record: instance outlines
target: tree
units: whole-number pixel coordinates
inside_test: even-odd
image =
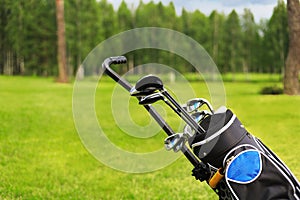
[[[209,34],[209,22],[207,17],[202,13],[198,10],[195,10],[191,15],[190,23],[193,25],[190,28],[190,36],[197,41],[206,49],[208,49],[209,43],[208,44]]]
[[[6,62],[7,58],[8,44],[8,39],[7,34],[5,29],[7,25],[8,21],[8,17],[9,9],[8,4],[6,0],[5,0],[0,3],[0,74],[4,74],[6,70],[5,69]]]
[[[241,52],[241,37],[242,35],[240,21],[238,15],[234,9],[229,15],[228,18],[225,23],[225,28],[224,26],[225,32],[224,39],[226,51],[225,53],[226,57],[225,67],[226,67],[228,71],[230,71],[234,73],[240,71],[241,71],[242,62],[241,57],[242,57]]]
[[[159,9],[162,5],[162,3],[160,6],[156,5],[153,1],[148,2],[150,3],[144,4],[141,0],[140,3],[136,11],[135,16],[135,26],[138,27],[161,27],[161,20],[159,16],[160,16]],[[152,49],[148,48],[150,49],[143,49],[143,51],[136,51],[135,61],[133,62],[138,65],[143,63],[158,62],[158,50],[156,49]],[[146,44],[153,44],[153,42],[157,42],[159,40],[155,34],[151,32],[151,36],[147,38],[143,37],[142,39],[145,43]]]
[[[117,11],[118,23],[118,29],[121,31],[125,31],[133,28],[133,24],[131,11],[128,8],[126,4],[123,0],[120,5]]]
[[[119,32],[133,28],[146,26],[169,28],[182,32],[199,42],[211,55],[222,73],[231,72],[264,72],[279,73],[284,71],[284,66],[288,69],[285,78],[289,80],[292,75],[296,80],[298,71],[290,71],[285,63],[288,52],[288,45],[289,41],[287,11],[285,0],[278,0],[278,5],[274,8],[272,17],[256,24],[250,10],[246,9],[240,18],[235,11],[227,15],[213,11],[209,17],[197,10],[192,12],[182,9],[181,15],[177,16],[173,2],[167,4],[151,2],[145,3],[141,1],[136,10],[129,9],[124,0],[116,11],[107,0],[70,0],[66,1],[60,0],[52,1],[42,0],[32,0],[28,1],[20,0],[0,0],[0,74],[13,75],[29,75],[56,76],[60,73],[60,77],[62,72],[67,76],[73,75],[81,64],[86,56],[97,44]],[[148,48],[150,49],[137,50],[127,53],[129,63],[128,68],[117,68],[124,72],[140,64],[154,62],[165,64],[173,67],[180,72],[191,72],[195,69],[182,58],[166,51]],[[145,43],[164,41],[165,36],[153,34],[149,37],[143,38]],[[295,42],[299,36],[292,35],[291,46],[300,47]],[[65,30],[65,43],[57,37]],[[63,14],[56,19],[58,8],[62,8]],[[291,30],[296,30],[300,21],[291,26]],[[295,11],[299,6],[296,0],[292,7]],[[63,53],[58,52],[58,48],[65,45]],[[62,61],[68,64],[59,71],[61,65]],[[65,22],[65,27],[61,28],[60,22]],[[290,49],[291,54],[300,55]],[[97,66],[91,72],[98,72]],[[296,60],[290,58],[289,64]],[[52,46],[57,42],[57,49]],[[296,85],[293,81],[290,85]]]
[[[210,37],[208,41],[210,41],[210,45],[208,49],[208,51],[212,57],[212,58],[217,65],[220,71],[222,72],[224,71],[223,66],[224,68],[224,51],[227,51],[224,47],[223,36],[224,38],[224,24],[225,18],[224,14],[220,14],[215,10],[210,14],[209,18],[210,24]]]
[[[21,2],[15,1],[2,1],[1,4],[1,27],[0,34],[3,38],[1,40],[1,51],[3,54],[2,60],[5,63],[1,63],[3,67],[0,67],[5,75],[23,74],[23,68],[23,64],[20,64],[21,59],[20,52],[21,49],[20,44],[22,44],[23,30],[22,32],[23,24],[22,20],[23,18],[23,12],[21,12],[23,6]]]
[[[103,31],[102,33],[104,37],[104,39],[106,39],[112,36],[118,32],[118,30],[116,26],[117,24],[117,17],[113,7],[112,4],[108,3],[107,0],[102,0],[98,2],[98,5],[99,15],[101,15],[101,24]]]
[[[67,56],[67,62],[69,73],[68,75],[75,74],[78,69],[82,63],[84,59],[93,48],[104,39],[103,32],[102,22],[101,21],[102,17],[99,11],[98,3],[94,0],[69,0],[65,2],[65,12],[66,34]]]
[[[266,61],[267,68],[265,71],[273,73],[279,73],[283,71],[285,61],[287,53],[288,41],[288,33],[287,14],[285,2],[283,0],[279,0],[277,6],[274,8],[273,13],[269,21],[267,22],[267,26],[264,35],[264,45],[265,49],[264,54]]]
[[[66,61],[66,51],[65,32],[64,12],[64,1],[62,0],[56,0],[56,9],[57,29],[57,35],[58,41],[57,39],[58,53],[57,58],[58,62],[58,66],[59,72],[58,81],[64,83],[68,82],[67,62]]]
[[[122,1],[117,11],[118,27],[118,28],[120,31],[124,31],[129,30],[133,28],[133,19],[131,11],[128,8],[126,3],[122,0]],[[130,53],[132,52],[128,53],[127,53],[126,57],[127,57],[128,68],[126,68],[126,71],[128,71],[134,68],[134,53]],[[125,46],[127,41],[123,41],[125,42],[123,44],[119,44]]]
[[[258,63],[255,62],[255,52],[258,51],[257,45],[258,39],[257,27],[255,23],[253,14],[252,13],[249,9],[244,9],[244,12],[242,16],[242,27],[243,35],[242,40],[243,48],[242,46],[243,60],[243,71],[246,73],[250,71],[250,69],[253,69]]]
[[[300,8],[300,4],[299,0],[287,0],[288,21],[289,31],[289,50],[287,59],[285,67],[284,84],[284,90],[285,94],[292,95],[300,94],[299,80],[300,60]]]
[[[1,30],[1,35],[4,34],[4,40],[2,40],[1,51],[3,55],[1,63],[3,63],[3,73],[10,75],[20,74],[24,75],[44,75],[42,76],[55,75],[57,72],[56,48],[53,48],[53,43],[55,43],[57,39],[55,31],[56,31],[55,13],[55,1],[11,1],[7,0],[1,3],[1,7],[5,9],[1,12],[1,26],[3,29],[3,33]]]

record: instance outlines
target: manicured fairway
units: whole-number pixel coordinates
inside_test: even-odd
[[[102,164],[89,154],[81,142],[74,125],[72,110],[72,100],[73,84],[57,84],[50,78],[20,77],[6,77],[0,76],[0,199],[138,199],[218,199],[206,184],[198,182],[190,175],[192,166],[183,156],[170,165],[158,171],[141,174],[129,174],[112,169]],[[250,132],[263,140],[286,163],[300,180],[300,166],[299,162],[300,148],[300,96],[281,96],[260,95],[259,91],[263,86],[276,84],[263,81],[251,82],[225,82],[227,106],[232,109]],[[96,108],[105,112],[96,113],[110,140],[120,147],[130,151],[143,152],[152,151],[163,147],[164,132],[162,132],[148,139],[139,139],[123,134],[114,123],[111,113],[110,99],[115,83],[106,79],[101,83],[96,95]],[[142,124],[149,119],[135,101],[131,101],[130,105],[132,112],[132,117],[138,124]],[[209,97],[204,82],[198,83],[192,82],[198,97]],[[176,124],[176,120],[170,117],[170,124]]]

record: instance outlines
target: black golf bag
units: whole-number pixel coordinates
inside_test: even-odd
[[[204,171],[209,171],[206,180],[213,188],[219,196],[219,199],[239,199],[243,200],[252,199],[258,200],[279,199],[300,199],[300,184],[292,173],[282,161],[268,148],[257,138],[250,134],[244,127],[235,115],[229,110],[223,108],[221,112],[209,116],[202,121],[200,125],[207,131],[206,136],[195,135],[189,139],[189,143],[195,154],[202,160],[205,165],[197,167],[193,170],[193,175],[198,179],[205,176]],[[209,143],[203,144],[208,138],[212,138]]]
[[[193,165],[192,175],[198,180],[207,182],[218,195],[220,200],[282,200],[286,199],[295,200],[300,200],[300,185],[296,178],[283,162],[268,148],[257,138],[251,135],[245,128],[235,115],[225,107],[221,107],[215,112],[207,100],[200,98],[190,100],[185,105],[181,106],[176,101],[167,91],[164,87],[162,81],[157,77],[152,75],[143,77],[133,86],[125,80],[120,77],[117,73],[110,68],[110,64],[121,64],[127,62],[124,56],[107,58],[103,63],[104,72],[139,100],[139,104],[143,105],[148,112],[158,123],[168,136],[165,141],[165,146],[167,150],[181,151]],[[176,114],[187,123],[182,133],[175,133],[172,129],[156,111],[151,105],[154,102],[162,100],[171,107]],[[203,110],[199,111],[200,107],[205,103],[210,111]]]

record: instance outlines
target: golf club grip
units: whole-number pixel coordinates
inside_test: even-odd
[[[122,56],[117,56],[115,57],[110,57],[105,59],[102,65],[104,72],[105,73],[111,77],[114,81],[118,83],[122,86],[128,91],[130,91],[132,87],[132,85],[124,79],[120,77],[118,73],[116,73],[112,68],[111,70],[110,65],[115,64],[123,64],[127,62],[127,61],[126,57]],[[176,133],[173,130],[160,115],[152,106],[153,105],[144,105],[145,108],[165,132],[169,136]],[[181,151],[191,163],[193,166],[197,166],[200,161],[197,158],[190,150],[185,145]]]
[[[130,83],[129,83],[125,80],[120,77],[115,71],[110,68],[110,65],[115,64],[125,64],[127,61],[126,57],[122,56],[117,56],[115,57],[110,57],[105,59],[102,65],[104,72],[105,73],[111,77],[112,79],[121,85],[129,92],[132,87]]]
[[[105,66],[110,66],[112,64],[124,64],[128,61],[127,60],[125,56],[117,56],[113,57],[110,57],[104,60],[104,63],[107,65]]]

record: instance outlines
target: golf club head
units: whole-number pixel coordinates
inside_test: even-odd
[[[162,80],[158,77],[154,75],[147,75],[138,80],[136,84],[131,90],[130,92],[131,96],[142,96],[151,94],[158,90],[163,90],[163,84]]]
[[[195,111],[199,109],[203,104],[207,105],[207,106],[211,112],[212,113],[214,112],[212,107],[211,105],[206,99],[202,98],[196,98],[194,99],[189,99],[191,100],[187,101],[186,106],[186,111],[190,113]]]
[[[198,123],[200,123],[200,121],[204,119],[206,116],[211,115],[211,114],[210,112],[206,110],[203,110],[199,112],[196,112],[191,115],[194,120]]]
[[[196,112],[191,115],[192,117],[198,124],[202,122],[201,121],[207,116],[212,114],[208,111],[206,110],[202,110],[204,111]],[[194,131],[189,125],[185,125],[184,130],[183,128],[183,133],[187,134],[191,137],[193,134],[194,136]]]
[[[194,132],[192,128],[187,124],[184,126],[183,133],[188,134],[191,138],[194,134]]]
[[[164,140],[166,150],[168,150],[168,151],[172,149],[175,153],[181,150],[184,145],[185,141],[185,138],[182,133],[177,133],[175,134],[174,134],[166,138],[165,141]]]
[[[164,96],[160,93],[158,92],[156,93],[155,93],[142,97],[139,102],[140,105],[145,105],[154,103],[160,100],[164,100]]]

